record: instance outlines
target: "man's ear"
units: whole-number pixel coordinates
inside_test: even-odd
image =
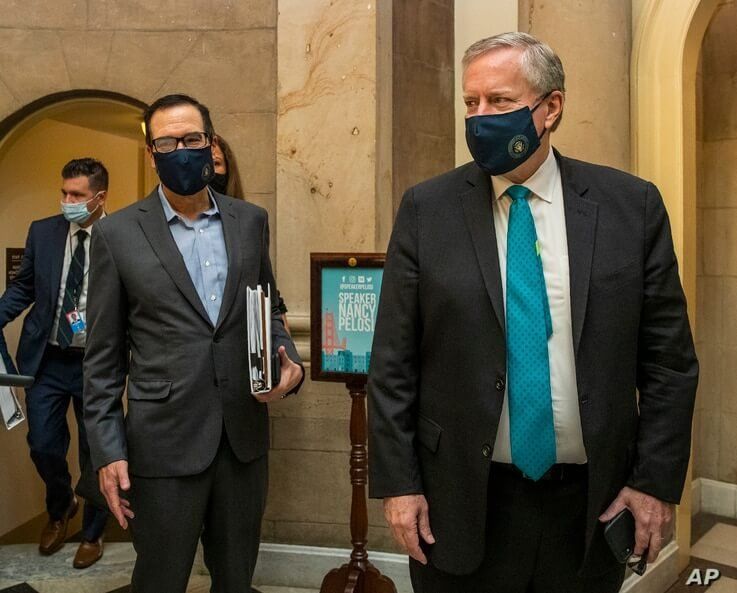
[[[545,101],[548,107],[548,114],[545,121],[546,128],[550,129],[554,126],[556,121],[560,119],[565,101],[565,97],[561,91],[556,90],[551,93]]]

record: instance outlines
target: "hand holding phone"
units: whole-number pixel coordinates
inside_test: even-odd
[[[625,508],[612,519],[606,523],[604,530],[604,536],[617,561],[621,563],[626,563],[629,568],[638,575],[642,576],[646,570],[647,564],[648,549],[645,550],[641,556],[631,560],[634,552],[635,544],[635,521],[634,517],[628,508]]]

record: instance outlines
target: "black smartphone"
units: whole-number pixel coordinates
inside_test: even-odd
[[[623,564],[626,563],[634,551],[635,541],[635,522],[633,514],[626,507],[612,519],[606,523],[604,530],[604,535],[607,542],[617,561]]]
[[[629,509],[625,508],[606,524],[604,531],[605,538],[616,559],[621,563],[626,563],[629,568],[638,575],[642,576],[647,568],[647,558],[649,550],[645,550],[641,557],[629,562],[628,561],[634,552],[635,542],[635,519]]]

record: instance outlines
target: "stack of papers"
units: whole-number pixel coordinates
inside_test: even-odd
[[[251,393],[256,394],[268,392],[279,380],[274,377],[274,364],[272,354],[271,323],[271,316],[272,315],[270,285],[266,293],[259,284],[255,289],[247,288],[248,353]]]
[[[7,370],[1,356],[0,358],[0,413],[3,422],[8,430],[16,426],[25,420],[22,409],[14,391],[10,384],[21,378],[13,375],[5,375]]]

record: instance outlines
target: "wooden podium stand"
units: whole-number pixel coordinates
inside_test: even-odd
[[[397,593],[394,584],[388,577],[381,574],[368,560],[367,543],[368,518],[366,496],[366,490],[368,466],[367,449],[366,386],[365,377],[357,378],[355,382],[349,382],[347,386],[352,400],[350,422],[351,453],[350,458],[350,477],[352,486],[351,523],[351,539],[353,547],[349,563],[331,571],[324,577],[320,593]]]
[[[366,487],[368,475],[366,393],[367,376],[376,306],[371,315],[363,315],[359,325],[337,321],[344,314],[338,303],[357,295],[362,302],[378,303],[385,258],[384,253],[311,253],[311,380],[316,381],[340,382],[345,384],[351,396],[350,435],[351,448],[350,461],[350,478],[352,486],[352,498],[350,522],[352,549],[349,562],[329,572],[322,581],[321,593],[397,593],[394,584],[369,562],[367,548],[368,517],[366,497]]]

